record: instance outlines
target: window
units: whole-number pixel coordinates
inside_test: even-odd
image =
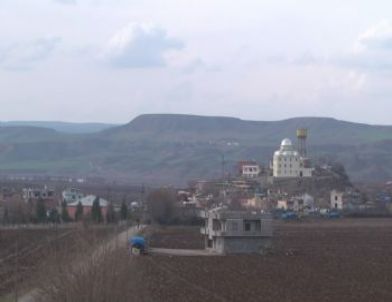
[[[221,224],[219,220],[217,219],[213,219],[213,230],[216,231],[222,230],[221,229]]]
[[[245,222],[244,225],[244,230],[246,231],[250,231],[251,229],[251,224],[249,222]]]
[[[236,222],[231,222],[230,226],[231,224],[231,231],[238,231],[238,223]]]
[[[259,220],[257,220],[255,226],[255,231],[257,232],[261,232],[261,221]]]

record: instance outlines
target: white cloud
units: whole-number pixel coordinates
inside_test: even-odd
[[[372,26],[367,30],[359,36],[357,43],[357,51],[372,50],[381,50],[392,51],[392,23],[388,20],[382,20],[382,21]]]
[[[44,38],[38,39],[23,43],[14,43],[0,49],[0,67],[7,69],[28,69],[32,67],[36,62],[45,60],[49,57],[55,48],[58,43],[60,42],[60,38],[56,37],[54,38]]]
[[[359,35],[353,46],[352,50],[345,54],[336,57],[335,63],[345,68],[352,68],[376,72],[388,72],[392,70],[392,23],[388,20],[385,19],[373,25]]]
[[[62,3],[60,4],[72,5],[76,4],[76,0],[52,0],[55,2]]]
[[[157,67],[164,66],[166,65],[165,54],[169,51],[183,48],[184,44],[180,40],[168,37],[168,36],[165,30],[157,26],[150,24],[141,24],[131,23],[112,36],[103,52],[102,57],[111,63],[114,67],[123,68],[134,68]]]

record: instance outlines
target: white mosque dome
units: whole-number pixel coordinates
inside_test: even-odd
[[[286,138],[281,142],[280,151],[292,151],[290,152],[294,151],[294,148],[291,140],[287,138]]]
[[[288,138],[286,138],[282,140],[281,145],[282,146],[292,146],[292,141]]]

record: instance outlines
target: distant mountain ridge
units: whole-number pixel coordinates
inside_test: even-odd
[[[113,124],[99,123],[74,123],[70,122],[48,121],[9,121],[7,122],[0,122],[0,127],[19,127],[17,126],[32,127],[47,128],[55,130],[59,132],[79,134],[84,133],[93,133],[101,131],[118,125]]]
[[[267,165],[272,156],[273,151],[277,149],[282,139],[289,136],[295,142],[296,128],[303,127],[309,128],[309,155],[315,159],[326,158],[342,162],[346,167],[349,174],[354,180],[381,181],[392,179],[392,126],[377,126],[341,121],[330,118],[319,118],[315,117],[295,118],[279,121],[249,121],[228,117],[209,117],[189,115],[163,114],[140,115],[125,125],[107,127],[100,131],[88,133],[62,132],[44,128],[22,126],[0,127],[0,173],[12,173],[16,172],[72,174],[113,178],[122,178],[141,183],[183,184],[192,179],[218,177],[221,172],[221,155],[224,153],[228,170],[235,165],[236,161],[244,159],[253,159]]]
[[[188,139],[192,141],[202,140],[230,138],[240,140],[262,140],[266,143],[274,144],[278,141],[285,137],[295,138],[295,132],[297,128],[305,127],[309,129],[310,137],[310,141],[317,144],[357,144],[392,139],[392,126],[376,126],[358,123],[354,123],[342,121],[331,118],[320,118],[316,117],[294,118],[278,121],[250,121],[229,117],[210,117],[190,115],[166,114],[147,114],[139,116],[126,125],[109,129],[108,133],[118,137],[127,136],[131,139],[137,135],[151,136],[155,139]],[[191,133],[194,137],[189,137]]]

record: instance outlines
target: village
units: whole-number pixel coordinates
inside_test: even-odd
[[[386,189],[372,192],[373,196],[366,196],[362,190],[352,185],[341,164],[334,164],[313,165],[307,150],[307,141],[308,129],[297,129],[297,145],[287,138],[283,139],[279,148],[271,157],[270,164],[261,164],[254,160],[239,161],[230,171],[226,171],[224,158],[222,162],[222,176],[217,180],[197,180],[190,182],[189,187],[183,189],[167,188],[177,195],[175,199],[176,207],[183,208],[183,213],[191,215],[200,210],[211,209],[224,206],[234,210],[249,210],[272,214],[276,218],[324,217],[346,215],[355,215],[375,213],[389,213],[391,196]],[[138,187],[126,188],[106,184],[107,190],[102,190],[103,185],[99,183],[91,186],[84,186],[85,179],[76,179],[70,187],[66,180],[49,180],[52,186],[46,184],[44,179],[29,185],[28,179],[20,179],[12,179],[2,185],[0,203],[0,219],[3,224],[55,221],[64,223],[90,219],[94,203],[98,210],[101,222],[106,223],[116,221],[120,218],[124,220],[132,213],[138,213],[139,219],[146,218],[146,201],[147,191],[151,191],[155,188]],[[39,211],[42,217],[36,217]]]
[[[392,209],[391,205],[392,195],[390,184],[354,186],[350,181],[341,163],[315,165],[308,153],[307,141],[308,129],[302,128],[296,131],[297,141],[296,145],[288,138],[283,139],[279,148],[271,157],[271,161],[265,165],[254,160],[241,160],[229,171],[225,171],[225,163],[223,158],[221,177],[217,179],[191,181],[188,188],[177,189],[173,187],[165,188],[176,195],[174,202],[176,207],[182,209],[182,214],[191,216],[202,210],[226,207],[232,210],[245,210],[271,214],[274,218],[289,219],[296,219],[308,217],[327,217],[381,215],[388,215]],[[149,192],[156,190],[152,187],[138,186],[130,187],[96,183],[86,187],[84,179],[71,180],[72,187],[67,184],[67,180],[49,180],[53,187],[40,180],[31,185],[25,178],[4,181],[0,193],[0,219],[3,225],[20,223],[57,221],[63,223],[92,219],[93,208],[99,209],[99,223],[108,223],[127,219],[133,212],[139,219],[148,219],[146,198]],[[37,217],[37,212],[41,212],[41,217]]]
[[[161,189],[143,185],[137,186],[106,184],[94,180],[88,184],[85,179],[52,179],[46,180],[38,179],[13,179],[3,182],[0,194],[0,221],[3,226],[9,225],[46,223],[67,224],[80,222],[98,224],[129,223],[150,223],[154,221],[153,206],[161,202],[162,196],[153,192],[161,190],[169,192],[169,203],[173,210],[158,219],[165,224],[202,224],[203,220],[208,218],[207,212],[228,211],[239,220],[250,213],[256,213],[263,224],[263,217],[286,220],[313,219],[329,219],[345,217],[387,217],[391,215],[392,207],[392,190],[390,184],[377,185],[353,185],[348,177],[342,164],[333,162],[320,164],[309,154],[307,145],[308,129],[302,128],[296,130],[297,143],[293,143],[290,139],[284,138],[271,157],[271,161],[264,164],[248,159],[237,162],[234,167],[227,167],[223,156],[221,178],[191,181],[187,188],[166,187]],[[272,236],[272,226],[268,227],[265,235],[257,225],[259,232],[256,236]],[[245,226],[248,231],[254,231],[254,226]]]
[[[355,254],[358,246],[372,258],[367,242],[372,241],[377,245],[391,234],[384,228],[390,224],[392,187],[391,183],[377,184],[352,184],[342,164],[333,162],[320,164],[307,148],[308,129],[301,128],[296,131],[297,143],[285,137],[271,156],[271,162],[263,164],[252,159],[243,159],[230,168],[222,157],[221,177],[214,179],[200,179],[192,181],[184,188],[118,184],[84,179],[2,179],[0,195],[0,229],[3,263],[0,272],[0,296],[17,301],[32,301],[34,293],[47,294],[52,301],[67,282],[73,285],[75,276],[84,281],[86,272],[79,270],[67,273],[70,259],[77,257],[91,269],[106,269],[106,265],[116,267],[117,273],[106,277],[114,282],[129,280],[129,275],[138,276],[131,282],[121,283],[122,289],[130,297],[135,297],[135,291],[152,299],[172,300],[173,294],[183,282],[200,284],[191,287],[195,296],[180,295],[172,301],[194,301],[202,291],[211,300],[237,301],[226,294],[228,284],[235,289],[236,280],[226,281],[218,276],[229,272],[241,273],[244,280],[268,268],[272,274],[262,282],[269,286],[257,288],[257,282],[245,282],[246,286],[231,295],[246,297],[255,301],[280,279],[283,267],[292,276],[296,275],[295,261],[308,270],[331,269],[327,263],[320,265],[319,258],[332,254],[336,262],[347,267],[344,280],[350,280],[353,274],[362,274],[354,269],[352,261],[341,258],[348,253]],[[216,275],[214,281],[224,291],[219,293],[204,282],[205,274],[197,269],[210,270]],[[163,279],[174,280],[166,284],[163,292],[147,289],[141,290],[147,283],[149,287],[158,288]],[[60,271],[48,273],[45,263],[56,263]],[[92,282],[99,282],[100,272],[88,276]],[[325,285],[335,290],[336,283],[324,280]],[[317,279],[309,278],[307,282],[317,288]],[[267,301],[283,298],[276,292]],[[104,282],[101,290],[114,293]],[[63,281],[54,284],[57,275]],[[98,258],[90,258],[90,254],[99,254]],[[318,296],[313,290],[308,296]],[[148,256],[135,258],[139,253]],[[378,230],[376,238],[371,230]],[[362,254],[353,259],[364,259]],[[126,301],[122,295],[118,301]],[[284,283],[289,290],[292,285]]]

